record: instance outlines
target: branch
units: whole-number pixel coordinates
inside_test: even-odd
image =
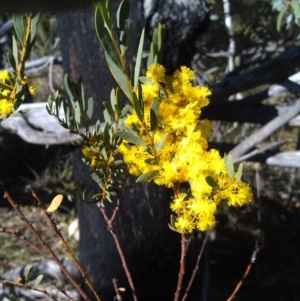
[[[295,104],[286,108],[282,113],[260,129],[252,134],[237,146],[233,148],[232,153],[233,157],[236,158],[240,157],[258,143],[262,141],[269,136],[274,132],[293,118],[300,112],[300,98],[295,103]]]
[[[266,61],[259,66],[239,75],[235,75],[229,76],[224,79],[220,82],[216,83],[211,86],[212,92],[211,102],[217,102],[226,99],[231,95],[265,84],[273,84],[275,83],[280,84],[283,82],[291,75],[295,72],[296,67],[300,65],[300,46],[291,48],[285,51],[281,54],[276,57]]]

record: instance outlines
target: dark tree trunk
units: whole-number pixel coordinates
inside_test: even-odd
[[[127,259],[140,300],[172,300],[175,292],[179,266],[180,234],[171,231],[168,227],[170,215],[169,203],[171,195],[170,191],[149,183],[135,184],[135,179],[130,178],[126,183],[121,192],[121,206],[114,227],[116,233],[119,237]],[[96,104],[95,117],[102,118],[102,101],[108,100],[111,88],[116,86],[107,67],[102,50],[96,36],[93,21],[93,8],[84,10],[62,13],[58,15],[58,22],[65,72],[69,73],[73,80],[77,80],[79,75],[83,76],[85,87],[86,97],[93,97]],[[80,259],[82,264],[104,301],[113,300],[114,292],[111,278],[118,278],[120,287],[125,286],[127,290],[124,300],[132,300],[131,292],[125,278],[124,272],[111,235],[107,228],[101,215],[95,205],[78,202],[78,211],[81,237],[79,245]],[[79,149],[75,156],[75,181],[90,183],[90,172],[80,159],[81,155]],[[135,34],[139,34],[143,25],[142,3],[137,0],[132,2],[131,15],[139,19],[134,21]],[[106,209],[111,211],[111,205],[107,204]]]

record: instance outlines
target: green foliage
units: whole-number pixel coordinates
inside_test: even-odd
[[[273,10],[278,12],[277,20],[276,25],[278,31],[280,31],[282,26],[284,25],[288,28],[290,28],[291,27],[293,22],[299,26],[300,24],[300,4],[298,0],[293,0],[289,1],[285,0],[272,0],[272,8]]]
[[[93,170],[91,177],[97,184],[100,189],[101,193],[97,193],[92,197],[102,202],[106,199],[111,201],[111,197],[115,195],[120,183],[119,175],[124,174],[123,160],[116,160],[118,148],[122,140],[118,134],[122,125],[123,111],[126,115],[127,110],[121,110],[120,106],[121,100],[121,95],[119,89],[112,89],[110,103],[106,102],[103,103],[104,107],[103,113],[106,123],[102,125],[99,119],[94,125],[92,119],[94,107],[94,102],[92,98],[85,101],[84,88],[81,76],[76,83],[72,82],[67,74],[64,81],[66,90],[69,98],[69,102],[62,99],[61,95],[57,92],[54,97],[49,97],[46,108],[49,114],[55,116],[63,127],[68,129],[73,133],[78,134],[82,139],[81,145],[84,156],[83,161]],[[90,187],[77,185],[81,192],[84,199],[94,190]],[[61,107],[65,117],[61,117],[60,112]]]

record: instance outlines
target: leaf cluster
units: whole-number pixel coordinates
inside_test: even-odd
[[[99,119],[94,125],[92,120],[94,109],[94,102],[93,98],[85,99],[83,82],[80,76],[77,83],[71,81],[68,75],[65,75],[64,83],[68,96],[69,101],[64,100],[57,91],[54,97],[50,96],[46,108],[49,114],[55,116],[58,120],[61,126],[80,136],[81,140],[80,144],[84,155],[83,161],[92,168],[93,172],[91,176],[101,189],[101,193],[95,194],[94,198],[103,200],[106,199],[110,200],[115,194],[120,184],[119,175],[124,173],[123,161],[117,159],[118,148],[122,140],[113,134],[119,130],[122,124],[123,117],[127,112],[128,106],[121,110],[121,95],[119,89],[112,89],[110,97],[110,103],[104,102],[104,108],[103,112],[105,123],[101,123]],[[92,189],[91,187],[77,186],[82,190],[83,200]]]

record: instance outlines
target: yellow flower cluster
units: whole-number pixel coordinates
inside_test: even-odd
[[[0,120],[7,118],[13,112],[14,106],[14,102],[15,100],[13,94],[15,78],[14,77],[8,70],[4,70],[0,71]],[[35,93],[36,89],[34,86],[30,85],[29,87],[29,91],[32,95]],[[28,83],[28,78],[24,77],[22,81],[23,86],[24,85]]]
[[[0,71],[0,81],[1,85],[0,90],[0,119],[3,119],[10,115],[13,110],[14,104],[10,99],[11,90],[10,79],[10,75],[7,69],[6,70]]]
[[[144,120],[140,121],[135,112],[126,119],[125,125],[134,129],[139,129],[139,135],[146,143],[141,145],[131,145],[124,140],[119,150],[124,156],[124,161],[128,164],[130,173],[136,176],[156,171],[154,182],[159,185],[172,187],[175,193],[171,208],[176,214],[175,228],[181,233],[190,233],[193,229],[206,230],[215,225],[214,215],[221,200],[226,200],[229,205],[240,206],[251,201],[252,193],[248,184],[236,180],[236,174],[232,179],[228,174],[225,162],[217,150],[208,150],[207,138],[211,135],[211,122],[207,120],[199,121],[201,108],[209,104],[208,97],[211,93],[207,87],[193,86],[194,72],[186,67],[182,67],[173,74],[168,83],[163,65],[154,64],[149,66],[146,76],[149,80],[142,85],[142,89],[144,104]],[[158,126],[156,131],[151,131],[151,109],[153,102],[158,99]],[[188,192],[180,192],[180,183],[189,182],[190,188]],[[159,150],[158,146],[162,139],[165,139],[163,146]],[[214,185],[209,184],[208,178],[212,179]]]
[[[94,151],[87,145],[83,145],[82,147],[82,151],[84,155],[89,161],[89,163],[90,167],[94,170],[97,166],[100,160],[99,152],[95,151]]]

